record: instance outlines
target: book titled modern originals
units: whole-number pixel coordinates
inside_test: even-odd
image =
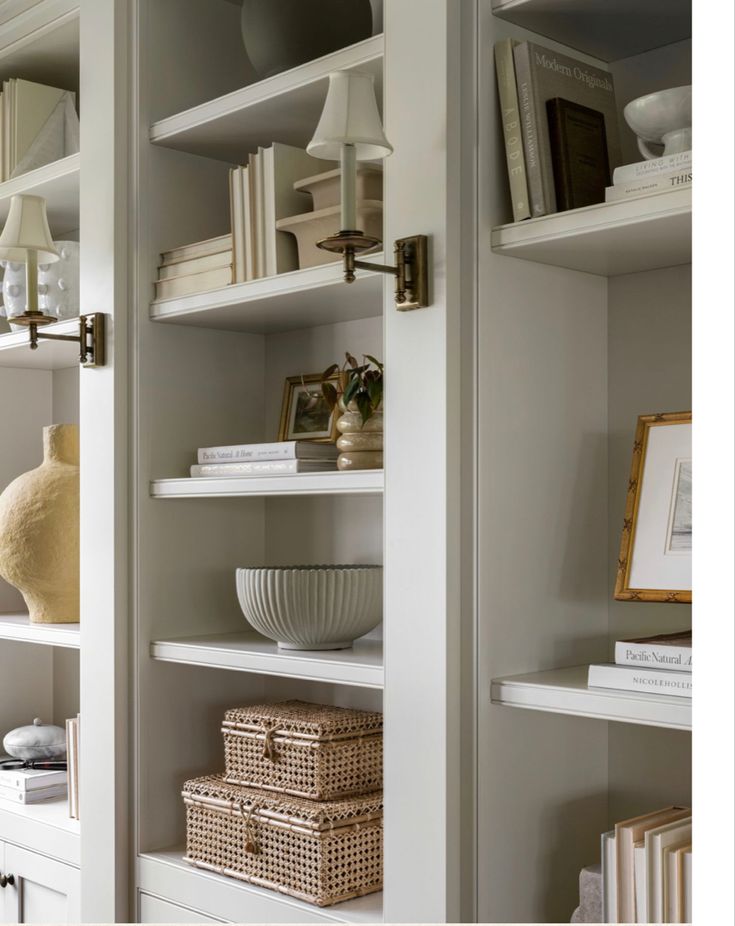
[[[570,57],[559,54],[534,43],[522,42],[514,48],[515,65],[532,215],[539,216],[557,211],[552,158],[546,109],[547,101],[557,97],[598,111],[604,118],[608,155],[608,167],[612,171],[621,161],[614,87],[611,75],[607,72]]]

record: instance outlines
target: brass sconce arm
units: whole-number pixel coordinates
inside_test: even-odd
[[[84,367],[99,367],[105,365],[105,315],[101,313],[79,316],[79,333],[75,335],[51,334],[38,328],[57,322],[56,318],[44,315],[41,311],[26,311],[23,315],[15,316],[9,320],[15,324],[23,325],[29,328],[29,345],[32,350],[36,350],[40,339],[71,342],[79,344],[79,360]]]
[[[395,296],[396,308],[400,311],[407,311],[426,307],[430,304],[429,297],[428,268],[428,236],[420,235],[397,239],[394,243],[395,266],[356,259],[356,253],[377,248],[381,243],[378,239],[364,235],[360,232],[341,231],[338,234],[318,242],[318,247],[324,250],[342,254],[344,258],[344,276],[347,283],[355,282],[355,269],[362,269],[394,275],[396,279]]]

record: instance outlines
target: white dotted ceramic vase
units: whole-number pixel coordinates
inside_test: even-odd
[[[294,650],[329,650],[349,648],[352,642],[376,627],[382,619],[382,566],[340,565],[336,566],[319,566],[247,568],[236,569],[236,584],[239,603],[248,622],[259,632],[278,643],[279,648]]]
[[[61,319],[77,317],[80,313],[79,282],[79,243],[72,241],[59,241],[55,243],[60,255],[59,261],[38,266],[38,307],[44,314]],[[1,261],[4,271],[2,291],[5,316],[12,322],[12,316],[24,313],[26,304],[25,263]]]

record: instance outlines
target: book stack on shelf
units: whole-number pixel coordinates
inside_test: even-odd
[[[692,633],[690,631],[637,639],[617,641],[615,647],[615,664],[589,665],[588,687],[605,688],[650,693],[659,695],[688,698],[692,697]]]
[[[534,43],[505,39],[495,44],[495,61],[514,222],[603,202],[611,171],[621,163],[614,88],[611,74],[573,58],[559,54]]]
[[[69,816],[73,819],[79,819],[79,760],[80,738],[80,714],[75,717],[66,720],[67,748],[67,769],[65,774],[67,781],[69,801]]]
[[[0,94],[0,181],[5,181],[39,167],[75,153],[79,151],[79,122],[75,106],[75,93],[21,79],[10,79],[3,82]]]
[[[191,466],[190,473],[192,478],[211,477],[247,477],[291,475],[301,473],[328,472],[336,471],[338,451],[334,444],[303,440],[293,440],[269,443],[200,448],[197,455],[197,464]]]
[[[690,923],[692,910],[692,817],[690,808],[671,806],[660,810],[617,823],[613,830],[602,835],[601,853],[603,923]]]
[[[232,236],[228,234],[222,236],[176,248],[162,253],[156,285],[156,299],[174,298],[219,288],[233,283],[233,257]]]
[[[32,804],[55,798],[67,796],[67,770],[49,769],[22,768],[8,769],[3,767],[0,771],[0,798],[11,801],[15,803]]]
[[[692,150],[621,166],[615,169],[613,176],[613,184],[605,190],[605,202],[615,202],[639,196],[659,193],[691,187],[692,179]]]

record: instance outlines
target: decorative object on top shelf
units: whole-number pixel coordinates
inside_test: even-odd
[[[353,283],[357,267],[387,273],[396,276],[396,307],[400,310],[410,310],[429,306],[428,242],[426,236],[421,235],[398,239],[394,242],[395,266],[376,264],[355,259],[356,253],[373,249],[381,243],[357,228],[356,195],[356,161],[381,159],[392,153],[393,149],[385,136],[374,92],[374,79],[371,74],[357,71],[338,71],[330,74],[330,83],[323,111],[314,136],[307,147],[307,152],[316,157],[341,161],[341,231],[317,243],[319,248],[343,255],[346,282]]]
[[[3,82],[2,91],[2,118],[0,122],[0,137],[10,142],[4,146],[1,180],[8,180],[50,163],[79,152],[80,144],[79,120],[75,104],[76,95],[72,92],[21,79],[12,78]]]
[[[18,759],[31,762],[39,760],[60,760],[66,758],[66,735],[65,730],[52,724],[44,724],[40,718],[35,718],[32,724],[14,729],[7,733],[3,740],[3,748],[8,755]]]
[[[58,335],[39,331],[39,327],[53,323],[58,319],[39,310],[38,273],[38,264],[58,262],[60,256],[51,237],[46,214],[46,202],[44,197],[18,194],[12,197],[8,217],[0,238],[0,258],[25,264],[26,303],[25,311],[9,316],[11,323],[29,327],[31,349],[37,349],[39,339],[67,341],[78,343],[80,348],[80,364],[89,367],[101,366],[105,364],[104,342],[105,332],[104,315],[99,312],[88,316],[79,315],[79,336]]]
[[[242,0],[241,26],[243,41],[249,59],[259,77],[264,79],[368,38],[373,33],[373,16],[370,0],[255,0]]]
[[[316,441],[328,443],[335,443],[337,435],[335,409],[329,403],[324,393],[322,374],[303,374],[286,378],[282,405],[278,441]],[[336,377],[332,378],[336,387]]]
[[[636,135],[639,150],[646,160],[658,159],[661,155],[668,156],[690,151],[692,147],[692,89],[690,85],[659,91],[645,95],[628,103],[623,112],[627,124]],[[663,151],[652,151],[648,144],[663,146]]]
[[[366,565],[241,568],[236,570],[236,586],[239,603],[248,622],[259,632],[278,643],[279,648],[295,650],[332,650],[349,648],[353,641],[373,630],[382,620],[382,567]]]
[[[31,623],[79,623],[79,428],[71,423],[43,428],[44,460],[39,467],[15,479],[0,496],[0,576],[20,591],[27,605]]]
[[[366,355],[361,365],[348,351],[342,369],[336,364],[331,365],[322,376],[322,390],[328,406],[333,410],[338,408],[341,414],[336,424],[341,435],[337,441],[337,448],[341,451],[337,461],[338,470],[382,469],[383,462],[383,365],[372,356]]]
[[[382,788],[383,742],[382,738],[383,716],[379,713],[292,700],[272,704],[255,704],[227,710],[222,728],[225,748],[226,783],[278,792],[312,800],[325,801],[362,794]]]
[[[635,435],[614,597],[619,600],[670,602],[692,602],[692,415],[690,411],[639,416]]]
[[[79,243],[75,241],[54,241],[59,254],[59,260],[51,263],[40,263],[38,267],[38,306],[43,313],[60,320],[78,317],[80,313],[79,288]],[[26,266],[22,263],[11,261],[0,261],[4,268],[3,285],[3,302],[9,317],[23,314],[26,304]],[[14,327],[23,328],[22,324]]]
[[[383,791],[326,802],[313,801],[225,783],[221,774],[192,780],[185,783],[182,794],[186,808],[187,826],[187,853],[184,860],[194,865],[268,888],[320,907],[328,906],[381,890],[383,878]]]

